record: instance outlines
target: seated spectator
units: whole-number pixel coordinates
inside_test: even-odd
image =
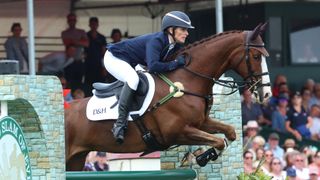
[[[256,155],[256,156],[255,160],[253,164],[254,168],[257,168],[260,163],[261,160],[262,162],[265,152],[265,150],[264,149],[260,147],[261,148],[256,149],[255,153]]]
[[[72,95],[73,99],[81,99],[85,98],[85,94],[83,90],[80,88],[75,89],[72,93]]]
[[[97,152],[96,155],[96,162],[94,162],[94,167],[96,171],[108,171],[109,169],[109,165],[107,164],[107,160],[106,153],[104,152]]]
[[[244,126],[244,131],[245,133],[243,143],[244,141],[244,145],[246,145],[248,149],[249,148],[253,147],[252,146],[252,139],[258,134],[259,128],[258,124],[255,120],[251,120],[246,123],[248,124]]]
[[[242,114],[242,125],[244,125],[250,120],[257,120],[258,123],[261,124],[271,124],[271,122],[269,123],[269,121],[265,120],[263,116],[261,106],[257,103],[252,101],[252,93],[247,89],[245,89],[242,95],[243,95],[243,100],[241,104]]]
[[[307,138],[311,138],[311,134],[309,129],[311,126],[312,122],[312,118],[308,117],[308,116],[305,110],[302,105],[302,101],[301,96],[299,92],[296,92],[292,95],[291,100],[292,103],[287,113],[286,128],[287,131],[292,134],[300,141],[302,140],[302,137]]]
[[[274,156],[272,151],[270,150],[265,150],[265,155],[264,153],[265,160],[261,167],[261,170],[267,175],[271,174],[270,173],[270,170],[271,162]]]
[[[311,91],[311,98],[313,94],[312,94],[314,89],[315,83],[316,82],[312,79],[310,78],[306,80],[303,86],[303,89],[308,89],[309,91],[310,93]]]
[[[311,96],[311,91],[308,89],[304,88],[304,90],[303,88],[301,92],[302,100],[302,105],[308,114],[310,113],[311,108],[310,104]]]
[[[288,150],[292,150],[296,149],[296,144],[294,140],[295,139],[288,138],[290,139],[286,139],[283,146],[284,151],[287,152]]]
[[[314,92],[314,96],[311,97],[310,101],[310,105],[309,105],[310,107],[315,104],[320,105],[320,83],[316,83],[314,87],[314,91],[312,92]]]
[[[286,172],[288,180],[296,180],[296,175],[297,177],[296,172],[297,171],[293,168],[291,167],[287,169]]]
[[[273,153],[274,157],[275,157],[279,158],[283,163],[284,154],[284,150],[279,146],[279,142],[280,138],[278,134],[276,133],[272,133],[269,135],[268,142],[265,146],[265,150],[271,150]]]
[[[255,152],[257,149],[262,148],[263,148],[265,144],[265,140],[262,136],[258,135],[254,137],[252,141],[252,144],[251,149]]]
[[[315,167],[311,166],[313,167],[309,167],[309,176],[310,180],[320,180],[320,178],[318,173],[318,169],[319,168]]]
[[[293,149],[289,148],[285,154],[285,168],[283,169],[287,169],[293,166],[295,158],[296,155],[300,153],[298,150]]]
[[[250,174],[254,172],[255,170],[255,168],[253,166],[253,156],[252,152],[248,151],[246,151],[246,153],[245,151],[243,155],[244,163],[244,173],[246,174]]]
[[[283,172],[282,163],[280,159],[276,157],[271,160],[270,173],[269,175],[272,176],[272,180],[285,180],[286,178],[286,173],[284,170]]]
[[[320,151],[317,151],[313,157],[313,164],[312,162],[309,166],[309,170],[311,171],[313,171],[317,170],[317,176],[320,177]],[[311,173],[310,171],[309,174]]]
[[[312,118],[312,124],[310,128],[311,136],[312,139],[317,141],[320,140],[320,106],[315,104],[316,105],[312,105],[310,113],[310,117]]]
[[[292,167],[296,170],[297,178],[299,178],[303,180],[308,180],[309,178],[309,169],[307,167],[306,158],[304,154],[300,153],[298,154],[296,154],[294,158],[293,166]]]
[[[277,131],[280,132],[286,132],[285,126],[285,122],[287,118],[287,114],[288,102],[288,97],[284,94],[280,94],[278,97],[277,101],[277,105],[276,109],[272,114],[272,128]]]
[[[286,76],[282,74],[278,74],[275,79],[272,87],[272,92],[273,96],[277,97],[279,94],[279,85],[282,84],[287,84],[287,80]]]

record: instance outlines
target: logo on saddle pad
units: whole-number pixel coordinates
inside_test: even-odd
[[[28,180],[32,179],[30,160],[26,142],[21,128],[17,122],[13,118],[9,117],[5,117],[0,120],[0,150],[0,179],[23,179]]]
[[[99,83],[94,85],[95,90],[93,91],[93,95],[88,102],[86,110],[86,114],[88,119],[93,121],[106,120],[113,120],[118,118],[118,97],[121,91],[123,83],[118,81],[111,84],[103,84]],[[139,73],[140,80],[138,88],[136,94],[137,94],[135,102],[133,105],[134,110],[129,113],[128,120],[132,120],[130,115],[134,114],[143,115],[147,109],[151,102],[155,92],[155,83],[153,77],[148,73]]]

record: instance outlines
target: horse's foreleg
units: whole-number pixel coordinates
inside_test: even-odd
[[[69,171],[81,171],[83,169],[88,152],[82,152],[77,154],[76,154],[69,158],[66,163],[66,170]]]
[[[221,133],[225,134],[226,138],[230,141],[234,141],[236,138],[236,133],[234,127],[231,126],[218,121],[214,120],[209,117],[208,117],[201,126],[200,129],[206,132],[214,134],[217,133]]]
[[[218,149],[219,150],[223,150],[225,146],[225,143],[223,139],[215,136],[214,135],[203,131],[194,127],[190,126],[185,126],[182,132],[177,138],[177,142],[178,144],[191,145],[205,145],[214,147]]]

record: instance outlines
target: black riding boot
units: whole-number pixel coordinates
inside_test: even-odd
[[[116,121],[112,130],[113,135],[117,142],[117,143],[122,144],[124,140],[124,135],[127,128],[127,120],[128,114],[130,110],[135,92],[135,91],[130,88],[127,83],[125,83],[120,95],[119,102],[119,106],[118,110],[119,114],[117,121]]]

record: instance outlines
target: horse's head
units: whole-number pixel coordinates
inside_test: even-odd
[[[264,102],[263,101],[271,96],[270,80],[269,78],[267,66],[265,61],[265,57],[269,55],[267,51],[264,46],[264,43],[260,35],[265,31],[266,24],[260,24],[252,31],[245,31],[244,42],[245,42],[244,47],[245,52],[243,56],[243,50],[238,51],[241,57],[241,61],[236,63],[234,70],[238,72],[244,79],[248,88],[258,96],[260,102]],[[234,56],[238,58],[240,56]]]

